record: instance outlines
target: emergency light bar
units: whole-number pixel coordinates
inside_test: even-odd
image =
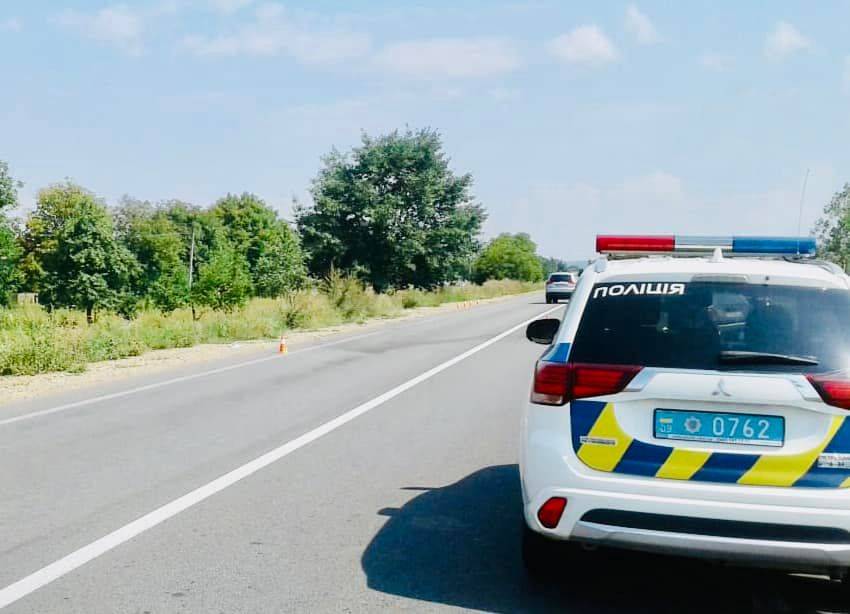
[[[719,247],[726,256],[789,256],[812,257],[816,254],[816,239],[809,237],[749,237],[745,236],[733,237],[689,236],[666,235],[596,235],[596,251],[602,254],[617,255],[645,255],[669,253],[677,253],[689,255],[711,254]]]

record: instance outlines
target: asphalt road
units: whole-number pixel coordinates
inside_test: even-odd
[[[215,374],[198,375],[210,365],[0,409],[0,603],[14,599],[3,612],[156,613],[183,612],[365,612],[383,609],[416,611],[721,612],[845,612],[849,602],[834,585],[820,579],[727,568],[692,561],[600,550],[588,553],[581,566],[565,566],[559,579],[541,586],[527,580],[518,557],[521,519],[516,450],[519,409],[527,394],[530,370],[541,348],[526,341],[521,330],[497,337],[551,307],[527,296],[416,321],[394,323],[364,336],[353,334],[295,350],[285,357],[259,357],[250,365],[222,363]],[[87,400],[97,395],[112,395],[95,403]]]

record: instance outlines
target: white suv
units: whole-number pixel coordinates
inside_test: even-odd
[[[581,542],[826,573],[846,579],[850,556],[850,279],[833,265],[805,259],[815,253],[813,239],[781,239],[653,237],[599,237],[596,250],[614,256],[633,255],[627,260],[598,259],[581,277],[563,320],[537,320],[526,331],[531,340],[550,345],[536,367],[522,426],[520,465],[526,527],[523,548],[525,564],[533,573],[550,571],[560,541]]]
[[[554,272],[548,277],[545,286],[546,303],[556,303],[563,299],[570,299],[575,289],[577,280],[577,275],[572,272]]]

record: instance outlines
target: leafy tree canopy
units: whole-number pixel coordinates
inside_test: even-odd
[[[334,150],[327,156],[311,191],[314,203],[310,206],[296,206],[295,214],[311,272],[318,277],[326,276],[332,267],[360,276],[377,290],[407,286],[428,287],[460,278],[467,273],[473,257],[479,246],[478,235],[486,216],[482,207],[474,203],[470,191],[472,180],[470,174],[456,175],[451,171],[438,132],[428,129],[393,133],[375,138],[364,134],[361,145],[345,155]]]
[[[0,305],[5,305],[8,301],[11,294],[17,286],[20,277],[18,269],[18,262],[20,255],[20,251],[11,221],[5,216],[5,211],[14,208],[17,203],[17,190],[22,186],[21,182],[15,180],[10,176],[7,163],[0,159]]]
[[[0,214],[0,305],[6,305],[18,285],[19,279],[18,263],[20,256],[20,248],[11,224]]]
[[[137,273],[138,264],[129,251],[116,240],[111,219],[105,206],[86,190],[69,182],[52,186],[39,192],[37,208],[27,220],[24,241],[31,282],[39,293],[41,302],[51,306],[74,306],[85,309],[90,322],[96,309],[116,309],[127,304],[131,278]]]
[[[303,284],[306,276],[299,238],[284,220],[279,219],[277,212],[254,194],[244,193],[238,196],[230,194],[218,201],[211,210],[211,214],[220,222],[226,237],[234,247],[247,261],[256,293],[261,296],[274,297]]]
[[[251,289],[251,279],[247,261],[238,250],[228,244],[219,248],[211,254],[207,263],[201,266],[197,280],[192,287],[192,300],[199,305],[221,310],[230,311],[245,304],[250,295]]]
[[[24,185],[10,176],[7,162],[0,160],[0,215],[6,210],[14,208],[17,203],[17,190]]]
[[[850,184],[845,184],[841,190],[835,193],[829,203],[825,206],[823,214],[816,224],[815,232],[819,240],[819,255],[824,258],[837,263],[847,271],[850,266]]]
[[[188,303],[189,296],[188,275],[188,260],[184,260],[186,245],[177,225],[169,216],[163,207],[125,196],[114,212],[116,229],[119,239],[130,251],[139,263],[138,275],[132,280],[133,290],[138,295],[149,299],[163,311],[169,312]]]
[[[475,262],[473,272],[473,278],[478,284],[490,279],[512,279],[528,281],[539,281],[543,279],[544,271],[536,252],[536,245],[530,238],[528,234],[522,233],[513,235],[505,233],[500,235],[494,239],[484,248]]]
[[[559,271],[566,271],[569,265],[566,261],[556,258],[542,257],[541,255],[540,259],[541,265],[543,268],[544,277],[552,273]]]

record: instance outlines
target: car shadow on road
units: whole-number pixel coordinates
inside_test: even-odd
[[[849,603],[837,584],[821,579],[754,570],[733,568],[699,561],[603,549],[585,553],[573,564],[566,561],[553,582],[535,583],[525,575],[520,558],[521,522],[521,500],[517,465],[486,467],[451,485],[438,488],[406,487],[423,492],[400,509],[389,508],[378,511],[389,519],[364,551],[361,562],[371,589],[398,596],[457,607],[494,612],[681,612],[850,612]]]

